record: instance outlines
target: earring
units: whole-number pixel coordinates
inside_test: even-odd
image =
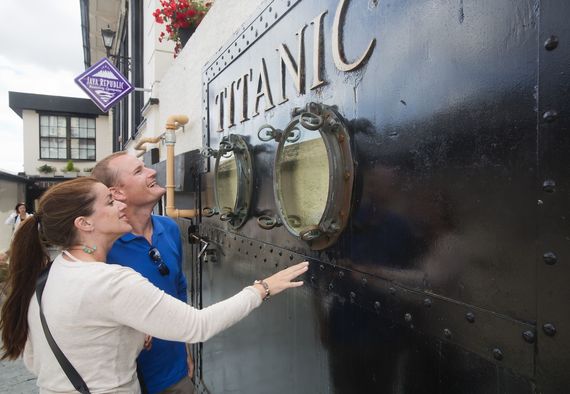
[[[94,245],[92,248],[85,245],[84,244],[82,249],[85,253],[89,254],[93,254],[97,249],[96,245],[95,247]]]

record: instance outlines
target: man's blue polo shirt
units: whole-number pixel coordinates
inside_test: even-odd
[[[182,248],[179,228],[173,220],[167,217],[151,215],[153,227],[152,246],[143,236],[137,236],[131,233],[124,235],[115,242],[107,257],[109,263],[130,267],[145,277],[152,283],[166,293],[187,303],[187,283],[182,270]],[[178,382],[188,374],[186,348],[184,343],[169,341],[153,338],[151,351],[142,350],[138,358],[138,365],[149,393],[157,393]],[[157,247],[164,262],[168,267],[170,271],[168,275],[163,276],[159,273],[157,265],[153,262],[148,253],[152,247]],[[177,324],[177,322],[165,322],[163,324]]]

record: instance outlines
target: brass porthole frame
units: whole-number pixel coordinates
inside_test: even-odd
[[[249,147],[246,141],[241,135],[235,134],[231,134],[224,137],[220,142],[219,150],[214,153],[216,158],[214,172],[214,195],[217,211],[220,220],[225,221],[234,229],[237,229],[244,225],[248,218],[251,205],[251,200],[253,189],[253,163]],[[232,210],[222,210],[218,188],[218,174],[221,158],[229,152],[233,153],[235,158],[237,170],[237,190],[235,204]]]
[[[311,102],[303,108],[296,108],[292,113],[292,119],[278,139],[279,144],[275,154],[273,173],[274,196],[278,214],[283,224],[290,233],[304,241],[314,250],[322,250],[332,245],[338,238],[348,223],[354,179],[354,164],[351,150],[350,137],[345,121],[335,108],[324,104]],[[279,166],[286,142],[299,137],[297,136],[299,124],[305,128],[320,133],[326,148],[329,165],[329,185],[326,205],[319,222],[298,231],[290,225],[284,205],[283,191],[280,186],[281,178]]]

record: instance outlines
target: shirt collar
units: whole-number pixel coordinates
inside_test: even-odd
[[[153,232],[152,237],[153,243],[156,238],[164,232],[164,227],[161,222],[157,219],[156,215],[151,215],[151,219],[153,227]],[[133,234],[134,233],[127,233],[119,238],[119,241],[126,243],[127,243],[135,239],[142,238],[142,236]]]

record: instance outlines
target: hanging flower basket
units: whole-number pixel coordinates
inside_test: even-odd
[[[156,23],[165,25],[165,30],[160,33],[159,40],[161,43],[164,39],[170,40],[175,42],[174,57],[177,56],[190,37],[194,32],[211,6],[212,1],[173,0],[160,0],[161,8],[156,9],[153,13]]]

